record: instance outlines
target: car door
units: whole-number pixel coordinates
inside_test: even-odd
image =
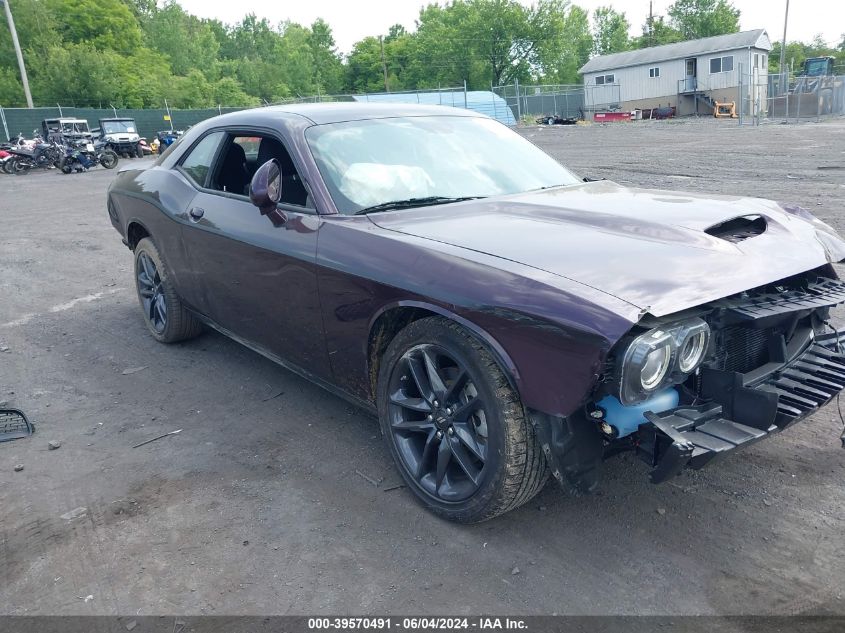
[[[226,130],[206,178],[189,208],[183,230],[183,239],[194,277],[204,293],[202,304],[208,317],[237,337],[321,378],[330,378],[320,313],[315,259],[320,221],[283,141],[275,134],[240,129]],[[256,168],[271,158],[276,158],[282,165],[284,183],[279,216],[285,221],[274,223],[250,202],[247,195],[249,181]]]

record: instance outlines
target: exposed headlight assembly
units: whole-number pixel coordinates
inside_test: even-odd
[[[707,351],[710,335],[709,325],[701,319],[695,318],[677,324],[652,329],[632,340],[622,355],[622,362],[619,399],[625,405],[637,403],[647,398],[655,391],[669,384],[676,384],[684,381],[703,361]]]

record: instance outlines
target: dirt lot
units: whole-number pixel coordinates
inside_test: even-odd
[[[687,474],[661,487],[646,483],[646,466],[627,456],[609,463],[599,495],[573,499],[552,485],[525,507],[490,523],[467,527],[445,523],[422,511],[405,489],[386,490],[399,482],[373,419],[239,345],[211,332],[183,346],[159,346],[145,331],[132,289],[131,256],[107,221],[103,195],[113,174],[102,170],[70,177],[48,172],[0,180],[0,344],[0,399],[25,409],[39,428],[33,437],[0,445],[0,612],[8,614],[258,614],[323,613],[744,614],[845,613],[845,452],[839,446],[840,421],[834,407],[710,470]],[[845,231],[845,119],[816,124],[739,129],[733,121],[690,121],[525,129],[524,133],[582,174],[638,185],[765,196],[798,202]],[[177,429],[182,433],[133,450],[140,441]],[[62,442],[59,450],[47,451],[50,439]]]

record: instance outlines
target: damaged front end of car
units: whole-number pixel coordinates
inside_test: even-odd
[[[818,410],[845,389],[845,333],[840,334],[831,323],[830,308],[845,301],[845,281],[839,280],[829,264],[815,270],[699,306],[671,316],[657,318],[646,315],[629,334],[616,343],[607,358],[603,372],[583,411],[569,418],[533,417],[544,450],[557,479],[584,493],[596,487],[601,460],[620,452],[633,451],[651,466],[650,480],[656,484],[667,480],[686,468],[698,469],[727,454],[783,430]]]

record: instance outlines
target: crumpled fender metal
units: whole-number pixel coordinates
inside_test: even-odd
[[[600,478],[604,449],[604,443],[595,423],[580,415],[565,417],[553,416],[535,411],[529,411],[529,416],[544,455],[553,475],[564,488],[575,494],[587,494],[593,492],[597,486]]]

